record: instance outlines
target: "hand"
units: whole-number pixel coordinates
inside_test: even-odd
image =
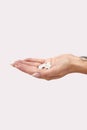
[[[65,54],[63,55],[51,58],[45,59],[38,59],[30,58],[22,60],[19,60],[12,64],[13,67],[15,67],[20,70],[37,78],[40,78],[48,80],[57,79],[62,77],[68,74],[73,72],[74,71],[73,68],[73,64],[72,66],[73,62],[72,61],[76,58],[78,58],[70,54]],[[48,63],[46,62],[50,62],[52,66],[50,69],[38,69],[38,66],[44,63]]]

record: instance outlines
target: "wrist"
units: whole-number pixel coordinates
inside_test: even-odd
[[[85,59],[83,59],[83,57],[72,56],[71,61],[71,72],[74,73],[72,72],[81,73],[87,74],[87,60]]]

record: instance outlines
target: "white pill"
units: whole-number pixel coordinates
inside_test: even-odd
[[[50,62],[48,62],[45,66],[46,69],[49,69],[51,66]]]
[[[42,64],[37,68],[41,69],[45,69],[43,68],[50,69],[51,67],[51,63],[49,62]]]
[[[41,69],[45,68],[45,64],[42,64],[37,68]]]

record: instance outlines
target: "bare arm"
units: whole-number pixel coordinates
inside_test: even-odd
[[[87,74],[87,57],[85,57],[81,56],[83,57],[78,57],[73,59],[72,62],[72,64],[73,68],[72,66],[73,70],[72,72],[76,72],[80,73]]]

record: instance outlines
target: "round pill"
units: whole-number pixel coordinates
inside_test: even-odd
[[[42,64],[37,68],[41,69],[45,69],[44,68],[48,69],[51,68],[51,63],[49,62]]]

